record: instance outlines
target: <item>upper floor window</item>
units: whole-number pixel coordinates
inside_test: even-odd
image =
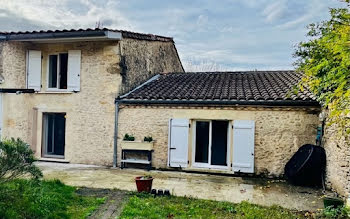
[[[46,80],[44,83],[48,91],[62,91],[60,90],[77,92],[80,91],[80,83],[81,61],[81,50],[70,50],[66,53],[52,54],[47,56],[47,63],[48,63],[46,76]],[[27,53],[27,88],[32,89],[36,91],[41,91],[42,85],[42,55],[41,51],[29,50]]]
[[[67,89],[67,83],[68,63],[68,53],[59,53],[61,54],[49,55],[49,61],[48,82],[48,88],[65,89]]]

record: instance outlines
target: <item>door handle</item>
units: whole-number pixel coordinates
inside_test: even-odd
[[[252,156],[254,156],[254,153],[251,153]]]
[[[171,147],[170,146],[170,150],[173,150],[177,148]]]

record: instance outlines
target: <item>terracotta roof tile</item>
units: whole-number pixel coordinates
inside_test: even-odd
[[[242,71],[238,72],[205,72],[183,73],[174,73],[162,74],[156,79],[143,85],[137,89],[122,97],[122,100],[140,100],[147,101],[172,100],[213,101],[219,100],[222,101],[246,101],[256,102],[263,101],[300,101],[317,103],[312,93],[307,90],[299,91],[295,94],[292,88],[297,85],[301,78],[301,74],[294,71]]]

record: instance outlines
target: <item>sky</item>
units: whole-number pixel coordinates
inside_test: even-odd
[[[318,22],[329,18],[329,7],[347,7],[338,0],[184,0],[55,0],[0,0],[0,31],[46,30],[50,29],[95,28],[97,22],[101,23],[103,27],[127,30],[173,37],[182,62],[186,71],[272,70],[280,70],[293,69],[293,52],[298,42],[305,40],[307,31],[306,27],[309,23]]]

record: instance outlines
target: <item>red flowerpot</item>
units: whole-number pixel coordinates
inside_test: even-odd
[[[141,176],[135,178],[137,189],[138,192],[146,192],[150,193],[152,188],[152,186],[153,178],[144,178]]]

